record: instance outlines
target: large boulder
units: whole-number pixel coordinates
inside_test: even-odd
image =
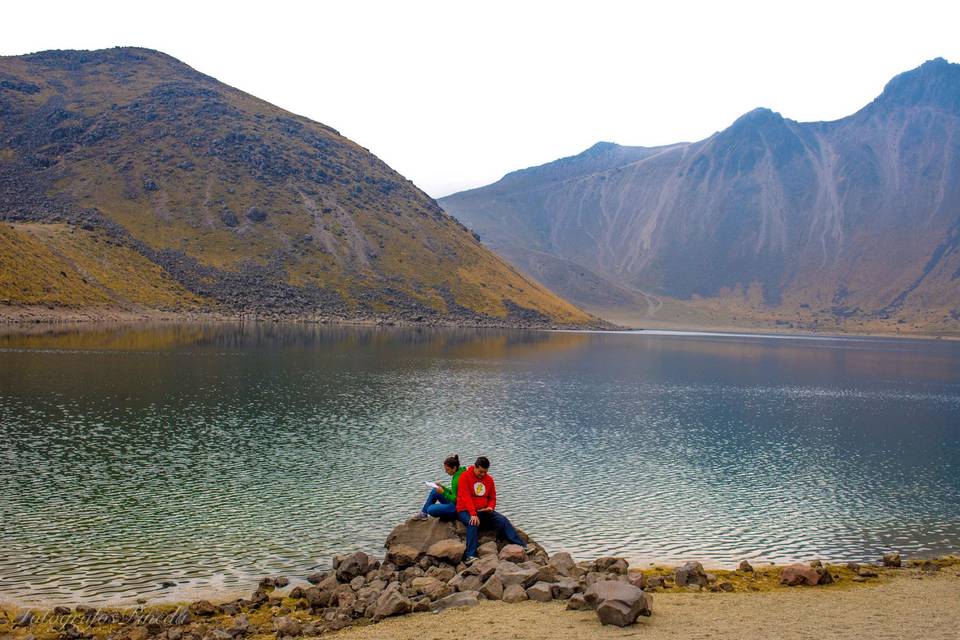
[[[461,560],[462,550],[459,557],[455,553],[461,544],[465,550],[466,528],[458,521],[447,521],[432,517],[424,519],[410,519],[394,528],[387,537],[384,546],[387,550],[387,560],[401,568],[411,566],[429,556],[453,564]],[[481,530],[481,543],[478,553],[482,556],[497,554],[510,543],[495,538],[492,531]],[[526,556],[540,564],[545,564],[549,558],[544,549],[521,530],[517,528],[517,534],[527,545]]]
[[[509,603],[516,603],[525,601],[529,598],[522,584],[512,584],[504,588],[502,596],[502,601]]]
[[[551,584],[544,582],[536,582],[535,584],[526,589],[527,597],[531,600],[542,602],[550,602],[553,598]]]
[[[785,566],[781,569],[780,576],[780,583],[788,586],[807,585],[812,586],[817,585],[820,579],[820,575],[816,569],[800,563]]]
[[[498,576],[493,575],[481,586],[480,593],[490,600],[499,600],[502,598],[504,591],[504,587],[502,582]]]
[[[596,608],[598,617],[601,623],[606,625],[625,626],[633,624],[640,615],[650,616],[652,612],[652,596],[638,588],[626,582],[619,580],[608,580],[598,582],[588,588],[584,595],[585,605]]]
[[[516,563],[521,563],[527,561],[527,555],[525,550],[522,546],[513,544],[507,544],[499,551],[499,561],[508,561]]]

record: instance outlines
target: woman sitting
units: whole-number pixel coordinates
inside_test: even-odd
[[[449,488],[438,484],[431,490],[421,511],[414,516],[417,519],[424,519],[429,516],[452,519],[457,517],[456,505],[458,482],[461,474],[465,471],[467,467],[461,467],[458,455],[454,455],[445,459],[443,463],[444,472],[452,478]]]

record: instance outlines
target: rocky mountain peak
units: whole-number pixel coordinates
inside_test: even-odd
[[[960,113],[960,64],[951,63],[943,58],[935,58],[924,63],[915,69],[899,74],[887,83],[882,93],[871,106],[896,107],[930,106]]]

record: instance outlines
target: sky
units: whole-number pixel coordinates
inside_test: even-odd
[[[875,98],[891,77],[937,56],[960,63],[960,2],[904,1],[706,2],[502,1],[458,2],[454,0],[315,2],[215,2],[167,0],[161,3],[48,1],[5,5],[0,55],[14,55],[48,49],[94,49],[115,46],[141,46],[163,51],[209,75],[288,110],[331,126],[371,151],[434,197],[495,182],[507,172],[578,153],[598,141],[647,146],[702,139],[722,129],[746,112],[762,105],[798,121],[829,120],[849,115]]]

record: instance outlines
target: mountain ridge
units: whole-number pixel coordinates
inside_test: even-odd
[[[147,49],[127,47],[92,51],[55,50],[0,58],[0,216],[17,242],[39,241],[64,242],[62,234],[38,230],[37,224],[65,225],[87,244],[102,240],[126,247],[161,269],[182,291],[185,306],[220,312],[400,319],[405,321],[548,326],[603,324],[522,274],[480,245],[474,235],[411,182],[333,128],[286,111],[219,81],[168,55]],[[45,297],[46,277],[38,267],[27,295],[13,283],[0,291],[7,305],[70,305],[61,298]],[[151,306],[119,294],[122,269],[101,271],[100,289],[115,306]],[[90,246],[79,263],[63,263],[64,255],[48,259],[49,268],[90,270]],[[1,271],[16,275],[17,263],[0,253]],[[123,253],[125,265],[139,264],[145,279],[152,268]]]
[[[953,242],[960,204],[960,66],[938,58],[893,78],[874,101],[838,120],[801,123],[763,107],[748,111],[726,128],[700,141],[661,146],[656,154],[637,146],[637,156],[590,173],[583,153],[523,171],[534,177],[520,185],[507,180],[440,199],[441,206],[480,234],[486,244],[572,300],[599,311],[595,292],[570,286],[571,279],[542,273],[531,265],[532,256],[546,254],[599,276],[611,290],[622,287],[636,292],[609,305],[619,309],[646,305],[650,295],[750,320],[762,319],[807,328],[955,330],[960,296],[954,269],[960,269],[960,253]],[[543,179],[564,173],[572,177],[555,181]]]

